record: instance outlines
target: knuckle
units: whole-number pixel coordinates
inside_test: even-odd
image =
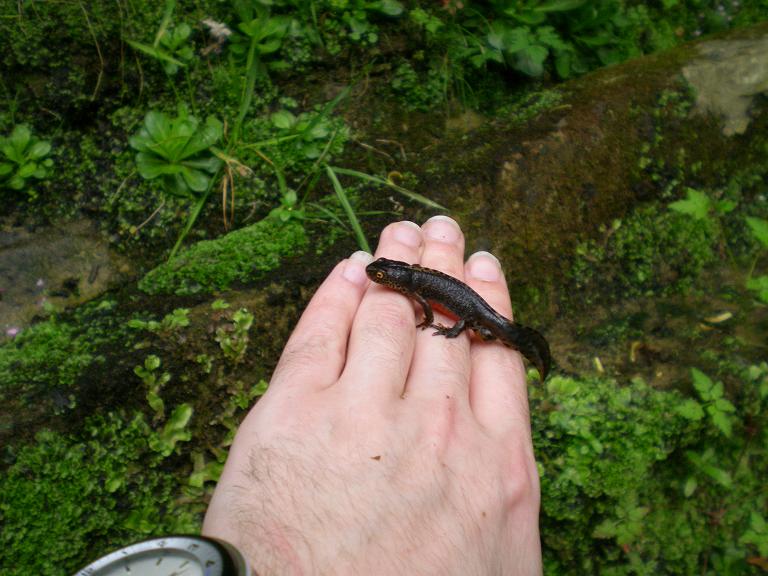
[[[338,336],[335,328],[327,323],[319,323],[305,334],[290,339],[285,348],[278,364],[278,368],[282,370],[296,370],[300,368],[310,367],[315,368],[320,361],[337,360],[344,355],[344,344]]]
[[[505,505],[509,508],[515,508],[524,503],[530,503],[535,502],[538,506],[539,496],[539,481],[537,468],[532,455],[521,447],[508,453],[505,455],[506,463],[502,479],[502,483]]]

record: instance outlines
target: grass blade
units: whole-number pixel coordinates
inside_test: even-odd
[[[405,196],[426,206],[440,210],[448,211],[448,209],[440,204],[420,194],[399,186],[388,180],[375,176],[354,170],[336,167],[332,167],[332,170],[339,174],[342,174],[357,177],[357,178],[388,187],[399,192]]]
[[[348,199],[344,190],[339,181],[333,168],[329,165],[325,165],[326,172],[332,184],[338,198],[348,218],[357,239],[359,247],[369,253],[371,253],[370,247],[364,234],[358,219]]]

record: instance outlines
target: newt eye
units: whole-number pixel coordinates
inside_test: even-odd
[[[385,275],[383,271],[377,271],[375,275],[376,279],[380,280],[384,279]]]

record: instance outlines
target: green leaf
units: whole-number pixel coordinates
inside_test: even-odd
[[[750,523],[752,530],[759,533],[763,533],[768,535],[767,525],[765,520],[761,514],[757,510],[752,510],[750,514]]]
[[[768,275],[762,275],[762,276],[751,278],[747,281],[746,286],[749,290],[756,292],[759,299],[765,303],[768,303]]]
[[[156,178],[163,175],[175,174],[181,172],[182,166],[175,164],[171,164],[164,159],[160,158],[155,155],[143,152],[139,152],[136,157],[137,168],[141,176],[148,180]]]
[[[181,173],[187,186],[192,190],[196,192],[202,192],[207,189],[210,178],[200,171],[191,169],[184,167]]]
[[[445,211],[449,210],[440,204],[420,194],[399,186],[388,180],[362,172],[354,170],[337,167],[332,167],[335,173],[353,176],[366,181],[381,185],[387,186],[413,200],[429,207]]]
[[[381,1],[370,3],[370,8],[377,10],[380,12],[389,16],[399,16],[404,10],[403,6],[398,0],[379,0]]]
[[[37,160],[42,158],[48,155],[51,149],[51,143],[44,141],[37,141],[31,146],[27,152],[27,158],[33,160]]]
[[[205,467],[191,474],[188,481],[189,485],[193,487],[202,488],[205,482],[209,481],[216,482],[220,476],[223,469],[223,464],[215,461],[211,461],[206,464]]]
[[[260,54],[264,55],[271,54],[277,51],[281,47],[282,43],[282,38],[275,38],[257,45],[257,50]]]
[[[183,404],[176,407],[166,424],[161,432],[152,436],[149,442],[150,447],[164,456],[170,455],[178,442],[191,440],[191,434],[186,428],[193,412],[191,405],[187,404]]]
[[[599,538],[603,539],[608,538],[613,538],[618,532],[618,526],[616,520],[606,519],[597,526],[591,535],[595,538]]]
[[[516,55],[515,62],[515,68],[523,73],[533,77],[542,76],[544,69],[543,65],[549,53],[546,47],[539,45],[534,45],[527,48]]]
[[[726,413],[735,413],[736,409],[734,405],[729,401],[723,398],[718,398],[713,405],[717,410]]]
[[[513,55],[520,51],[527,50],[531,45],[533,39],[527,27],[517,27],[512,29],[505,29],[502,34],[502,45],[501,49],[505,52]]]
[[[563,79],[569,78],[571,74],[571,62],[572,56],[570,51],[556,51],[555,58],[555,68],[559,76]]]
[[[17,176],[24,179],[28,178],[34,174],[37,169],[37,164],[33,162],[29,162],[24,164],[19,168],[17,172]]]
[[[711,397],[711,390],[713,386],[712,380],[705,374],[696,368],[690,368],[694,386],[704,400],[709,400]]]
[[[685,497],[688,498],[694,493],[698,485],[696,478],[690,475],[687,479],[684,485],[683,492]]]
[[[161,418],[164,413],[164,401],[155,390],[151,390],[147,394],[147,401],[149,405],[152,409],[155,414],[159,415],[158,419]]]
[[[7,159],[17,164],[23,162],[23,151],[19,151],[11,144],[9,139],[5,139],[0,146],[0,150]]]
[[[715,208],[718,213],[723,214],[727,214],[733,211],[738,205],[736,202],[729,200],[720,200],[715,203]]]
[[[503,13],[513,18],[518,21],[528,25],[536,26],[542,23],[546,20],[546,13],[527,9],[520,11],[517,6],[512,6],[503,9]]]
[[[700,403],[693,399],[686,399],[676,408],[676,412],[686,419],[696,421],[701,420],[704,416],[704,411]]]
[[[171,122],[167,115],[161,112],[152,110],[145,115],[144,125],[147,135],[145,139],[148,145],[163,141],[171,131]]]
[[[560,12],[573,10],[585,4],[586,0],[549,0],[551,1],[544,2],[533,8],[534,11],[541,12]]]
[[[206,120],[206,124],[195,132],[183,150],[182,158],[186,158],[207,149],[216,144],[223,134],[223,125],[218,119],[209,116]]]
[[[296,123],[296,116],[289,111],[285,110],[281,110],[271,115],[271,120],[274,126],[280,129],[286,130],[292,128]]]
[[[726,413],[715,410],[713,410],[710,414],[713,424],[728,438],[730,438],[732,434],[732,423],[730,417]]]
[[[9,174],[13,171],[14,167],[12,164],[8,163],[0,163],[0,177],[5,176]]]
[[[31,138],[31,132],[28,126],[24,124],[22,124],[15,127],[11,135],[7,140],[13,148],[20,153],[25,150]]]
[[[708,219],[711,202],[707,195],[692,188],[687,188],[687,199],[681,200],[672,203],[668,206],[672,210],[689,215],[696,219]]]
[[[155,355],[150,355],[145,359],[144,366],[148,371],[153,371],[157,369],[161,365],[161,361],[159,357]]]
[[[360,249],[370,253],[371,251],[359,221],[347,197],[345,190],[341,185],[332,166],[325,165],[326,173],[331,181],[333,187],[339,201],[348,218],[350,224],[356,236]]]
[[[185,63],[174,58],[165,51],[155,47],[147,45],[128,39],[126,41],[131,47],[160,61],[172,64],[179,67],[186,67]]]
[[[220,159],[214,156],[207,157],[191,160],[186,160],[183,162],[183,166],[208,172],[212,174],[221,166],[222,162]]]
[[[766,248],[768,248],[768,220],[748,216],[746,219],[747,223],[756,239]]]
[[[7,184],[11,189],[18,190],[22,190],[25,185],[25,179],[15,174],[11,179],[8,180]]]

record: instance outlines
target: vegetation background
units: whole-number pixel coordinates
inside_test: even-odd
[[[416,218],[468,202],[431,187],[427,174],[404,170],[409,142],[472,131],[481,123],[503,118],[523,123],[563,104],[563,83],[599,69],[768,19],[766,0],[735,1],[527,0],[309,0],[81,1],[1,0],[0,5],[0,189],[3,238],[87,219],[112,253],[129,262],[129,282],[75,307],[56,307],[53,288],[42,288],[34,323],[6,327],[0,350],[0,573],[69,574],[108,550],[151,535],[197,531],[239,420],[263,391],[285,338],[313,289],[333,262],[356,246],[368,249],[368,235],[396,217]],[[686,120],[696,97],[689,88],[660,92],[649,116],[656,126],[638,154],[637,175],[653,192],[625,214],[580,239],[557,276],[535,279],[515,297],[516,309],[533,324],[547,321],[560,369],[547,382],[530,388],[536,452],[542,480],[542,532],[546,574],[755,574],[768,571],[768,457],[766,331],[768,224],[768,145],[764,122],[751,129],[742,168],[705,177],[706,167],[666,154],[662,126]],[[76,300],[83,278],[57,288]],[[461,159],[446,157],[431,169],[436,176]],[[602,366],[611,353],[624,360],[612,374]],[[587,359],[589,366],[568,364],[569,355]],[[558,315],[545,310],[556,300]]]

